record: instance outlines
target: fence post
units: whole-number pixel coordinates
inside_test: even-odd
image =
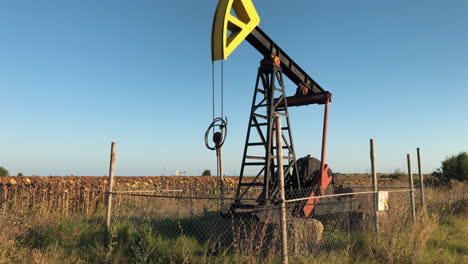
[[[412,173],[411,164],[411,158],[410,154],[407,154],[408,173],[409,186],[410,192],[409,191],[410,196],[410,200],[411,216],[413,221],[415,221],[415,213],[414,194],[414,190]]]
[[[421,202],[422,210],[425,210],[426,206],[425,202],[424,187],[424,177],[422,171],[422,165],[421,159],[420,148],[417,148],[418,169],[420,188],[420,198]]]
[[[221,210],[223,210],[224,200],[224,173],[223,162],[222,151],[222,147],[220,147],[216,149],[218,158],[218,172],[220,188],[220,192],[221,198],[220,202]]]
[[[112,208],[112,196],[111,192],[113,191],[114,179],[115,152],[116,142],[112,142],[111,147],[110,165],[109,172],[109,179],[107,196],[106,213],[106,227],[109,232],[110,229],[111,220]]]
[[[374,201],[375,221],[375,232],[379,233],[379,222],[378,201],[378,183],[376,170],[375,163],[376,156],[375,152],[374,139],[370,139],[370,155],[371,163],[372,181],[372,185],[374,193]]]
[[[276,126],[276,145],[277,153],[276,151],[277,159],[277,169],[279,178],[280,196],[280,204],[281,216],[280,221],[281,229],[282,251],[283,264],[288,264],[288,254],[287,231],[286,215],[285,200],[284,180],[283,161],[282,136],[282,131],[281,116],[275,116]]]

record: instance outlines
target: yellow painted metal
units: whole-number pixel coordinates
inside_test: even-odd
[[[260,23],[260,19],[251,0],[219,0],[215,13],[212,28],[211,47],[212,61],[221,60],[225,60],[253,30]]]

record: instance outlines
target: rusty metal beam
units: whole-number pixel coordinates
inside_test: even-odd
[[[328,102],[331,102],[331,95],[333,95],[329,92],[322,92],[322,93],[306,95],[297,95],[286,97],[287,106],[289,107],[294,106],[303,106],[311,104],[324,104]],[[283,101],[279,103],[278,107],[284,107],[284,101]]]

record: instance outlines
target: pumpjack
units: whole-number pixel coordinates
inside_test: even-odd
[[[261,218],[273,217],[265,214],[265,209],[279,203],[279,193],[278,170],[283,170],[286,199],[292,199],[302,197],[310,197],[307,201],[297,202],[289,212],[292,216],[303,217],[316,216],[329,213],[337,210],[337,206],[321,204],[316,197],[328,193],[336,193],[344,188],[328,188],[334,180],[330,169],[326,162],[326,152],[328,117],[328,111],[332,96],[330,92],[325,90],[311,77],[276,43],[259,27],[260,18],[251,0],[219,0],[212,25],[211,48],[212,61],[224,60],[245,40],[263,56],[257,74],[246,137],[235,202],[225,206],[223,213],[228,214],[251,214]],[[309,156],[297,159],[294,145],[288,108],[310,105],[313,104],[324,105],[323,129],[320,160]],[[281,129],[283,133],[282,143],[284,164],[282,168],[278,168],[275,162],[274,152],[276,147],[273,143],[276,129]],[[297,85],[295,94],[287,97],[284,82],[284,75]],[[260,194],[254,203],[245,202],[243,198],[254,188],[261,188]],[[274,118],[279,115],[285,120],[283,127],[275,127]],[[246,171],[257,171],[254,177],[246,177]],[[339,210],[355,210],[359,205],[349,205],[354,208],[340,208]]]

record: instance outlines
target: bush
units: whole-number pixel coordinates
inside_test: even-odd
[[[468,152],[460,152],[459,154],[451,156],[442,161],[441,167],[434,171],[432,175],[433,175],[435,179],[434,183],[441,185],[448,185],[451,179],[462,181],[468,181]]]
[[[403,171],[398,168],[399,169],[395,169],[393,173],[388,175],[387,177],[393,179],[397,180],[400,179],[404,179],[408,177]]]
[[[211,171],[207,169],[205,169],[202,174],[201,176],[211,176]]]
[[[9,175],[9,171],[3,167],[0,167],[0,177],[5,177]]]
[[[17,175],[18,177],[22,177],[23,175],[20,171]]]

